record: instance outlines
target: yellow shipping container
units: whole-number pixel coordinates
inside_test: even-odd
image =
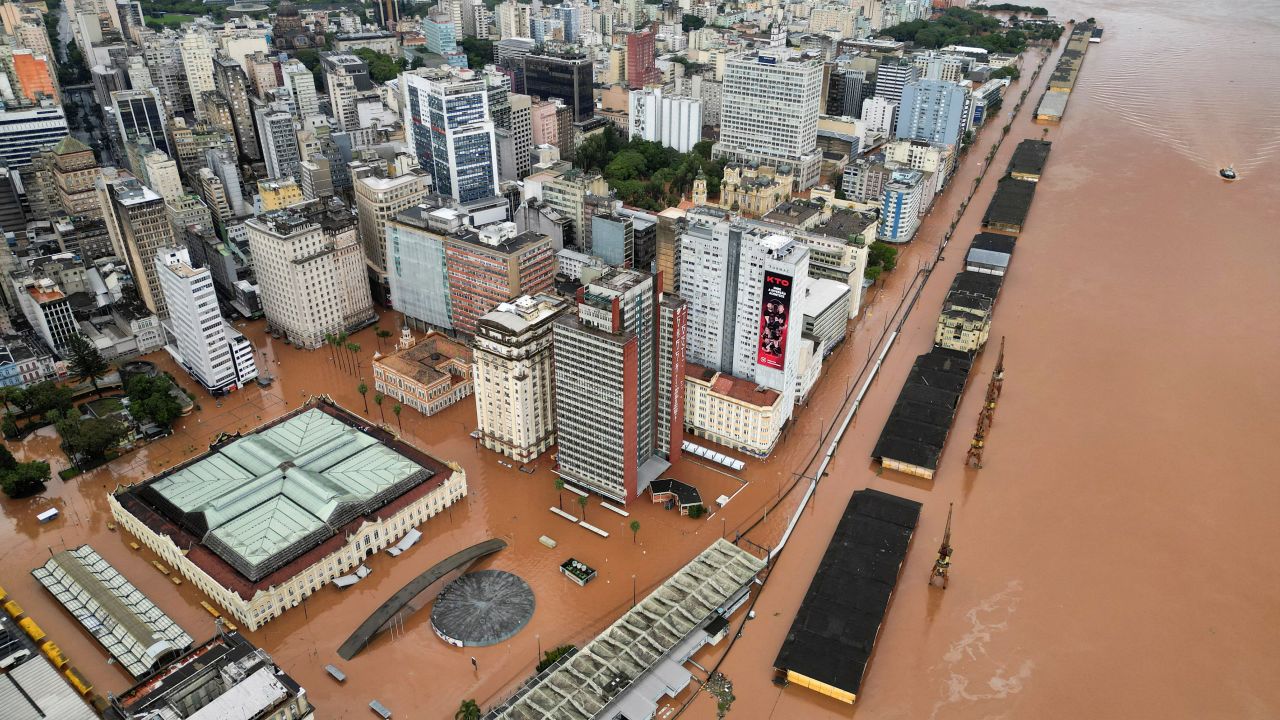
[[[57,668],[61,669],[65,667],[69,662],[61,652],[59,647],[50,640],[42,645],[42,650],[46,656]]]
[[[855,694],[791,671],[787,671],[787,681],[828,696],[845,703],[853,704],[856,699]]]
[[[46,637],[46,633],[30,618],[24,618],[18,622],[19,624],[34,642],[39,643]]]
[[[10,600],[4,603],[4,607],[6,611],[12,618],[16,618],[23,614],[23,611],[20,605],[15,601]]]
[[[88,695],[93,689],[93,685],[86,680],[78,671],[73,668],[69,668],[64,671],[64,674],[73,687],[82,695]]]

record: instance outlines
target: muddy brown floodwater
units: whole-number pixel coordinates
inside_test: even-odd
[[[935,314],[995,184],[987,177],[841,445],[829,472],[758,599],[754,618],[725,658],[725,642],[696,657],[705,668],[720,661],[737,694],[730,718],[1271,718],[1280,716],[1280,533],[1274,520],[1280,489],[1270,476],[1279,458],[1280,283],[1275,281],[1280,233],[1280,96],[1277,3],[1074,3],[1049,8],[1062,17],[1096,17],[1107,27],[1104,42],[1091,48],[1063,125],[1049,129],[1054,149],[996,313],[992,337],[1008,336],[1007,377],[982,471],[965,471],[962,460],[994,354],[981,355],[935,482],[877,473],[868,455],[915,355],[930,347]],[[437,457],[459,461],[469,473],[470,497],[422,526],[424,540],[400,558],[373,557],[371,576],[346,592],[330,586],[249,637],[301,682],[326,718],[365,718],[369,700],[379,699],[401,718],[447,718],[464,697],[491,706],[531,672],[539,649],[586,641],[721,533],[775,545],[801,493],[793,492],[759,524],[753,524],[806,465],[898,304],[956,212],[999,128],[986,130],[894,272],[884,281],[773,457],[734,477],[686,458],[670,472],[699,486],[704,497],[735,496],[724,510],[696,522],[641,501],[628,508],[642,528],[633,539],[624,519],[591,502],[586,517],[613,535],[601,539],[556,517],[549,454],[528,474],[502,465],[467,436],[476,421],[469,400],[429,419],[405,409],[402,432]],[[167,438],[68,483],[55,479],[41,498],[0,502],[0,581],[102,691],[120,691],[131,682],[28,574],[53,551],[89,542],[197,639],[214,631],[193,587],[172,585],[122,533],[109,531],[105,495],[116,483],[138,481],[202,450],[219,431],[251,429],[320,391],[375,420],[383,419],[370,394],[367,413],[356,388],[379,342],[369,329],[352,338],[363,346],[358,373],[342,370],[327,350],[304,352],[273,341],[254,322],[244,328],[279,379],[270,389],[249,388],[218,403],[209,398]],[[857,705],[852,709],[798,688],[773,687],[770,666],[850,493],[867,485],[920,500],[925,510]],[[476,566],[516,572],[534,588],[537,604],[532,622],[507,643],[463,650],[444,645],[419,611],[348,663],[335,654],[343,639],[386,597],[436,561],[489,536],[506,538],[510,547]],[[950,501],[956,503],[954,571],[946,592],[925,585]],[[57,471],[67,465],[50,428],[9,445],[20,459],[49,458]],[[993,163],[1003,169],[1018,139],[1042,134],[1028,119],[1048,74],[1046,68]],[[598,580],[580,589],[556,570],[571,555],[600,570]],[[705,693],[690,704],[683,717],[715,717]],[[40,526],[33,516],[49,504],[64,510],[59,520]],[[339,688],[321,669],[332,661],[350,678]],[[1215,170],[1233,162],[1243,179],[1224,184]],[[1031,54],[1014,95],[1030,83]],[[152,356],[189,386],[194,386],[162,356]],[[551,551],[536,541],[545,533],[561,543]],[[576,496],[565,492],[564,507],[577,514]],[[385,313],[380,325],[396,328],[395,313]]]

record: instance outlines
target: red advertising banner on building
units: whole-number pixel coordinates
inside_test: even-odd
[[[793,278],[788,276],[766,271],[764,277],[757,360],[760,365],[776,369],[783,369],[785,360],[786,335],[788,330]]]

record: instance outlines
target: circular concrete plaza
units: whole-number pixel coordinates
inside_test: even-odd
[[[447,585],[438,596],[431,613],[431,624],[437,635],[450,644],[461,647],[494,645],[512,637],[530,621],[535,607],[534,593],[526,582],[514,574],[497,570],[483,570],[461,576]]]

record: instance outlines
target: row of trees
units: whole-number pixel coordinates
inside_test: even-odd
[[[576,149],[574,163],[579,168],[599,171],[622,202],[632,206],[655,211],[678,204],[682,196],[690,190],[699,173],[706,176],[709,196],[718,195],[724,160],[711,160],[711,141],[699,142],[690,153],[683,153],[655,142],[626,138],[621,130],[610,124],[600,133],[589,138]]]
[[[1045,7],[1020,5],[1011,3],[999,3],[992,5],[969,5],[970,9],[977,10],[1004,12],[1026,13],[1033,16],[1042,17],[1048,15],[1048,11]]]
[[[364,61],[368,68],[371,80],[380,84],[395,79],[409,67],[406,60],[402,58],[393,58],[383,53],[367,48],[358,48],[351,52]]]

